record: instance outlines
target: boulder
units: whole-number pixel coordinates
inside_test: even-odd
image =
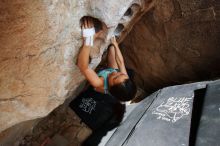
[[[151,93],[165,86],[167,86],[211,79],[215,79],[220,77],[219,63],[220,61],[220,14],[220,5],[219,1],[209,1],[203,0],[199,1],[189,0],[157,0],[149,11],[142,16],[137,22],[122,42],[121,47],[123,55],[125,59],[126,65],[130,68],[134,69],[136,73],[135,80],[138,86],[142,87],[146,92]]]
[[[18,123],[29,120],[44,117],[59,105],[63,103],[69,96],[74,97],[81,91],[84,79],[76,65],[77,56],[82,43],[80,23],[80,19],[84,16],[90,16],[99,19],[107,28],[104,32],[103,36],[96,42],[91,54],[92,59],[90,65],[93,69],[97,66],[101,59],[103,53],[109,43],[109,39],[113,34],[118,24],[122,21],[128,23],[133,19],[123,19],[125,13],[132,4],[140,5],[144,5],[144,1],[124,0],[79,0],[38,0],[40,1],[32,0],[13,0],[15,1],[0,0],[0,77],[0,132]],[[120,35],[120,31],[116,34]]]

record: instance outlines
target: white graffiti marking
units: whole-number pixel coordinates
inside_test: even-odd
[[[82,110],[90,114],[91,114],[94,109],[95,111],[96,104],[96,100],[95,102],[92,98],[84,99],[86,98],[82,98],[82,101],[80,105],[79,106]]]
[[[165,102],[164,102],[156,108],[156,110],[151,113],[154,114],[158,115],[157,119],[161,119],[166,121],[170,121],[174,123],[175,122],[182,118],[184,115],[188,115],[190,112],[190,102],[192,98],[182,97],[170,97],[165,104]]]

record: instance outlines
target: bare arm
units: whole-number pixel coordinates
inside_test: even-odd
[[[92,86],[96,88],[97,87],[99,87],[103,85],[102,81],[98,76],[95,71],[89,68],[89,58],[91,47],[91,46],[85,44],[85,37],[84,40],[83,45],[78,56],[77,65],[79,68],[81,72],[86,78]],[[85,19],[83,22],[82,28],[85,29],[93,27],[93,22],[90,20],[89,19]]]
[[[120,50],[117,42],[114,36],[111,40],[112,43],[115,47],[115,58],[119,68],[120,72],[121,72],[127,75],[127,73],[124,62],[124,59]]]

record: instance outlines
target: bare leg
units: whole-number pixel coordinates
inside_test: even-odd
[[[118,69],[118,67],[115,56],[115,49],[113,45],[111,45],[108,49],[108,67],[109,67],[113,68]]]

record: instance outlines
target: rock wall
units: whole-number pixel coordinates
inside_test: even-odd
[[[82,42],[81,35],[81,31],[79,21],[84,16],[91,16],[97,18],[105,24],[107,28],[91,52],[91,67],[95,68],[98,64],[112,34],[115,34],[122,43],[121,47],[127,66],[134,69],[137,72],[135,78],[138,85],[150,92],[164,86],[196,80],[202,80],[210,78],[219,77],[220,74],[218,62],[220,61],[219,54],[220,24],[219,20],[220,12],[220,5],[219,1],[173,0],[84,0],[17,0],[9,1],[5,0],[0,0],[0,112],[0,132],[16,124],[26,121],[40,118],[45,116],[71,96],[73,98],[81,91],[84,79],[75,64],[78,52]],[[0,135],[0,139],[7,135],[7,131]],[[28,127],[32,127],[31,123]]]
[[[132,11],[128,10],[130,6],[144,7],[146,1],[136,0],[60,0],[16,0],[10,1],[4,0],[0,0],[0,77],[0,132],[18,123],[46,116],[49,113],[56,107],[61,104],[71,95],[75,96],[81,89],[83,84],[84,78],[79,71],[75,64],[78,52],[82,42],[81,35],[81,31],[79,21],[84,16],[91,16],[97,18],[108,26],[103,36],[93,49],[91,53],[92,60],[90,65],[94,68],[100,62],[102,54],[109,42],[109,39],[115,31],[118,37],[121,35],[121,31],[125,28],[120,29],[117,27],[119,23],[133,24],[133,11],[137,12],[135,7],[132,7]]]
[[[220,54],[220,1],[209,1],[203,0],[199,1],[195,0],[157,0],[148,12],[138,21],[122,43],[121,46],[126,63],[127,66],[134,69],[136,73],[135,79],[137,84],[146,91],[151,92],[165,86],[177,84],[181,84],[186,82],[206,80],[220,77]]]

